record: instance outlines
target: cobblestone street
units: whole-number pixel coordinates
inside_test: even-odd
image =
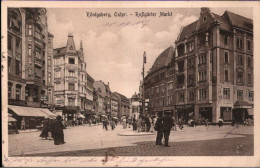
[[[89,127],[88,125],[83,126],[73,127],[64,130],[66,144],[58,146],[54,146],[53,141],[43,140],[39,137],[40,131],[13,135],[9,135],[9,155],[12,156],[106,156],[104,155],[113,156],[227,156],[225,155],[234,156],[238,155],[247,156],[254,155],[253,145],[254,147],[253,127],[246,127],[242,126],[238,127],[226,126],[219,128],[216,126],[210,126],[208,129],[204,126],[199,126],[194,128],[186,127],[182,130],[172,131],[170,137],[170,147],[166,148],[162,146],[156,146],[154,141],[156,137],[156,134],[141,136],[119,136],[118,134],[125,132],[131,132],[131,128],[126,129],[122,129],[122,125],[118,125],[114,131],[111,130],[107,131],[103,130],[101,125]]]

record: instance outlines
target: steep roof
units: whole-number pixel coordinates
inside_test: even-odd
[[[185,39],[187,38],[185,37],[189,37],[192,36],[193,33],[196,29],[196,25],[197,27],[198,20],[184,27],[183,28],[180,35],[178,40],[181,41]]]
[[[60,47],[62,48],[57,48],[53,50],[54,57],[55,56],[57,56],[65,54],[67,50],[67,47]]]
[[[247,30],[252,32],[253,30],[253,23],[252,19],[247,18],[243,16],[233,13],[229,11],[225,11],[224,15],[225,13],[229,18],[230,21],[232,25],[233,26],[243,29]]]
[[[174,48],[171,46],[169,47],[160,54],[156,59],[151,69],[151,71],[152,71],[158,68],[169,65],[169,64],[172,60],[172,59],[174,56]]]

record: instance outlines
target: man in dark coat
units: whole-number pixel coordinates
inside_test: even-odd
[[[40,135],[40,137],[47,139],[48,137],[48,129],[49,123],[47,119],[46,118],[43,122],[43,126],[42,131]]]
[[[163,131],[163,121],[162,116],[163,115],[159,114],[157,120],[155,124],[155,128],[153,128],[157,131],[156,144],[157,145],[162,145]]]
[[[171,116],[170,117],[170,113],[165,113],[165,116],[163,118],[163,130],[165,142],[165,147],[170,147],[168,144],[170,133],[171,129],[173,125],[173,120]]]
[[[65,143],[64,140],[64,136],[63,129],[64,127],[61,120],[61,116],[58,116],[57,115],[56,120],[53,125],[53,129],[52,127],[53,132],[54,144],[57,145],[63,144]]]

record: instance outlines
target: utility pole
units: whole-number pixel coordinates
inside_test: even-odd
[[[146,53],[144,50],[143,59],[143,65],[142,72],[143,70],[142,74],[143,76],[142,91],[143,92],[142,95],[143,93],[142,100],[142,113],[143,111],[142,117],[145,113],[145,99],[144,92],[145,94],[144,89],[144,80],[145,66],[144,66],[146,62]]]

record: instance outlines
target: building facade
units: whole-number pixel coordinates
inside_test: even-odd
[[[12,113],[18,122],[18,128],[21,124],[21,121],[25,121],[25,128],[34,128],[39,125],[45,116],[41,114],[40,108],[52,108],[52,92],[47,91],[53,87],[53,83],[46,80],[48,75],[52,78],[53,74],[51,67],[48,72],[49,65],[47,63],[47,51],[51,50],[53,43],[48,44],[49,36],[47,22],[47,12],[45,8],[8,8],[8,38],[7,42],[8,46],[8,95],[9,112]],[[20,110],[28,111],[33,108],[34,108],[35,113],[21,112]],[[22,106],[19,108],[12,106]],[[23,109],[27,106],[27,110]]]
[[[118,118],[121,119],[123,117],[131,117],[130,114],[130,101],[123,95],[117,92],[113,92],[116,96],[118,100]]]
[[[184,27],[181,31],[175,43],[176,47],[176,60],[175,64],[176,74],[176,108],[178,116],[186,120],[190,118],[203,119],[207,119],[215,124],[220,117],[227,122],[234,120],[241,122],[253,113],[253,94],[254,96],[253,85],[253,24],[252,20],[228,11],[225,12],[222,16],[212,13],[209,8],[201,8],[200,16],[198,20]]]
[[[118,116],[119,108],[118,110],[119,105],[117,96],[113,93],[111,93],[111,116],[114,117],[118,117]]]
[[[65,47],[59,48],[54,49],[54,57],[53,55],[54,61],[54,94],[55,110],[62,110],[62,116],[65,121],[76,120],[79,118],[83,118],[83,114],[85,113],[87,101],[87,81],[86,64],[84,60],[84,55],[83,51],[82,42],[80,44],[80,50],[76,50],[73,35],[69,33],[67,41],[67,45]]]
[[[90,116],[94,117],[92,116],[95,115],[94,108],[94,80],[87,72],[87,91],[86,98],[87,96],[86,105],[86,116],[90,117]]]
[[[144,81],[145,83],[144,89],[145,97],[146,100],[149,100],[147,113],[150,115],[155,115],[159,113],[164,114],[165,112],[169,112],[173,115],[175,115],[175,106],[174,108],[175,102],[175,81],[174,68],[175,70],[174,61],[175,57],[174,54],[175,52],[173,47],[169,47],[158,56],[155,61],[153,65],[148,72],[147,76],[146,76]]]

